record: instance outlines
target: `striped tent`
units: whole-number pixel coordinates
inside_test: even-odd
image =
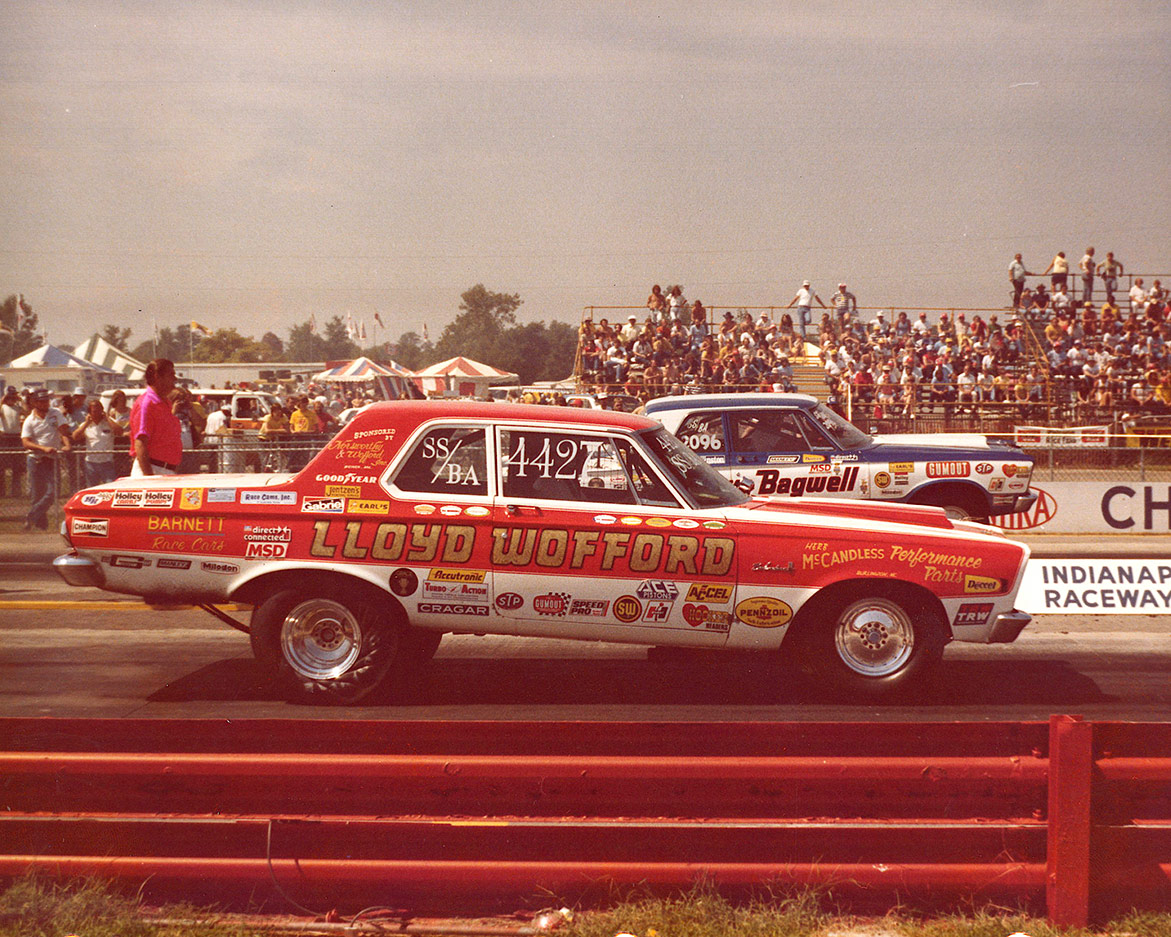
[[[415,372],[424,391],[430,395],[470,397],[487,397],[490,385],[516,383],[519,375],[461,356],[457,356]]]
[[[78,357],[106,368],[122,373],[132,382],[138,382],[144,379],[146,365],[103,339],[96,333],[92,337],[75,350],[74,354]]]
[[[351,361],[335,363],[313,376],[311,380],[318,383],[361,384],[371,384],[377,391],[376,395],[382,399],[397,399],[419,396],[413,380],[414,373],[392,361],[387,364],[382,364],[365,357],[360,357]]]

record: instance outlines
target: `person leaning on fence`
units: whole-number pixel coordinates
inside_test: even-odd
[[[60,411],[52,408],[50,394],[46,389],[39,389],[32,394],[32,412],[25,418],[21,432],[22,445],[28,451],[27,468],[29,483],[30,508],[24,523],[24,530],[36,529],[47,530],[48,510],[57,498],[57,453],[71,451],[71,442],[66,422]]]
[[[182,428],[172,409],[170,396],[176,385],[175,365],[168,359],[160,358],[149,362],[145,375],[147,389],[135,399],[131,412],[130,425],[131,452],[134,461],[131,470],[131,477],[175,474],[182,460]]]

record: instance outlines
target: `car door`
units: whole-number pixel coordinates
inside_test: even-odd
[[[858,497],[858,464],[844,455],[799,408],[733,408],[725,414],[728,461],[753,482],[751,494],[787,497]]]
[[[497,431],[498,484],[491,562],[495,597],[494,613],[509,620],[507,630],[522,633],[652,644],[718,646],[727,641],[735,595],[735,542],[729,523],[715,515],[699,519],[631,436],[596,431],[501,425]]]

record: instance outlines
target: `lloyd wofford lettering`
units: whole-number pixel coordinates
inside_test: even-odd
[[[495,566],[583,569],[589,567],[603,571],[622,570],[643,574],[724,576],[732,569],[736,544],[731,538],[642,532],[493,527],[489,532],[490,543],[488,561]],[[374,526],[357,521],[339,522],[323,520],[315,522],[310,554],[315,557],[430,563],[458,564],[469,562],[476,547],[477,531],[476,526],[386,522]]]

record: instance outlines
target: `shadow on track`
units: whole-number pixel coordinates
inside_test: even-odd
[[[434,660],[425,666],[405,685],[389,688],[386,704],[444,707],[480,705],[683,706],[760,706],[809,703],[826,704],[929,706],[978,706],[1045,705],[1057,709],[1111,700],[1092,679],[1061,660],[1027,659],[980,661],[944,661],[933,684],[907,696],[880,703],[836,694],[791,664],[762,656],[711,652],[652,655],[652,660],[601,661],[576,659],[458,658]],[[174,681],[149,696],[150,702],[280,701],[280,694],[264,680],[253,660],[233,658],[204,667]]]

